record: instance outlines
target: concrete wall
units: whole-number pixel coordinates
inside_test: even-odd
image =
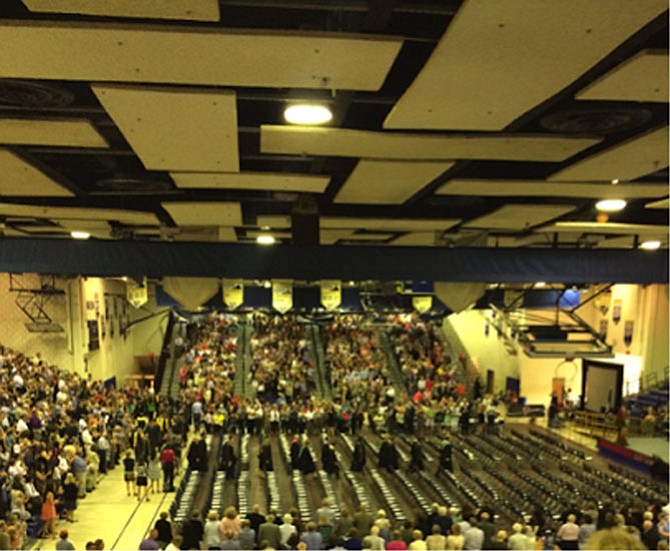
[[[519,354],[516,347],[510,347],[506,341],[498,337],[495,330],[491,328],[487,337],[486,332],[487,318],[491,315],[489,310],[469,310],[450,315],[444,322],[451,324],[468,353],[469,357],[477,368],[484,383],[485,383],[487,370],[495,371],[494,392],[505,390],[506,377],[519,378],[520,374],[519,367]]]
[[[10,275],[5,273],[0,273],[0,310],[2,314],[0,318],[0,343],[30,356],[40,352],[43,359],[66,370],[74,370],[74,352],[68,345],[70,336],[66,305],[68,299],[65,294],[51,296],[44,307],[46,312],[54,321],[62,326],[64,331],[60,333],[30,333],[25,324],[30,322],[29,318],[22,312],[16,304],[18,293],[10,291]],[[23,274],[16,277],[16,282],[27,289],[39,289],[41,285],[40,278],[33,274]],[[66,282],[62,280],[56,280],[56,287],[61,290],[65,290]]]
[[[0,343],[28,355],[40,353],[43,359],[68,371],[74,371],[84,376],[105,380],[115,376],[119,385],[123,385],[130,376],[138,373],[141,362],[145,362],[152,351],[157,359],[160,355],[164,332],[167,324],[166,309],[156,307],[155,296],[150,290],[148,305],[138,309],[128,304],[125,298],[125,283],[120,280],[80,277],[65,279],[56,279],[56,287],[64,293],[51,296],[45,307],[49,316],[63,327],[64,331],[60,333],[30,333],[24,325],[31,320],[14,304],[18,293],[10,291],[10,279],[8,274],[0,274],[0,307],[3,314],[0,318]],[[41,284],[40,278],[33,274],[17,276],[16,281],[26,288],[39,289]],[[98,327],[99,348],[91,350],[88,321]],[[131,327],[123,335],[123,326]],[[158,312],[158,316],[150,317]]]

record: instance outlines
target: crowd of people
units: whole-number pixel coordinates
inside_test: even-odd
[[[172,491],[183,452],[192,470],[206,470],[207,452],[201,434],[206,432],[268,435],[282,430],[293,436],[291,457],[306,475],[316,469],[314,457],[307,472],[303,469],[309,449],[300,435],[350,433],[358,436],[365,425],[382,436],[399,431],[408,433],[470,431],[470,418],[478,418],[480,430],[493,425],[499,416],[496,399],[477,390],[469,396],[457,374],[460,360],[451,358],[431,323],[414,316],[389,320],[391,343],[409,391],[399,393],[391,382],[388,361],[369,316],[337,316],[323,327],[324,345],[334,399],[315,400],[315,359],[311,357],[304,327],[293,318],[254,315],[251,340],[253,399],[247,400],[233,391],[238,350],[235,318],[214,314],[189,327],[187,338],[180,341],[184,361],[179,373],[180,394],[178,400],[156,395],[152,388],[118,388],[62,371],[42,360],[0,346],[0,520],[0,549],[22,549],[27,536],[55,538],[59,549],[73,548],[63,523],[75,522],[80,501],[96,488],[99,475],[121,467],[129,499],[150,500],[153,493]],[[281,516],[265,515],[258,505],[244,516],[229,508],[221,520],[212,512],[205,521],[191,517],[177,530],[163,514],[140,549],[190,549],[204,546],[213,549],[331,549],[533,549],[543,540],[546,525],[539,514],[500,531],[494,523],[494,511],[436,507],[431,515],[418,513],[409,521],[396,525],[383,513],[333,511],[327,502],[311,518],[301,519],[294,509]],[[649,549],[664,548],[668,538],[667,503],[662,510],[657,503],[643,518],[629,518],[623,509],[568,510],[556,535],[560,548],[588,548],[587,539],[598,534],[626,534]],[[338,465],[330,440],[324,445],[321,463],[333,475],[340,469],[363,470],[366,447],[358,437],[350,465]],[[235,453],[229,438],[227,455],[222,451],[220,465],[234,478]],[[422,469],[420,444],[414,440],[409,468]],[[378,465],[385,468],[383,449],[387,439],[382,439]],[[451,471],[451,449],[447,455],[442,466]],[[90,541],[86,548],[99,549],[104,543]]]

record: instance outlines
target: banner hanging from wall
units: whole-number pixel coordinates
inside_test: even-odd
[[[229,309],[234,310],[243,304],[244,300],[244,287],[243,280],[239,279],[223,279],[222,282],[223,296],[223,300],[225,304]]]
[[[278,311],[283,314],[289,311],[293,306],[293,297],[292,280],[273,280],[272,285],[272,306]]]
[[[141,284],[131,281],[126,284],[126,296],[129,303],[136,308],[139,308],[148,302],[148,296],[147,281],[145,276]]]
[[[321,303],[327,311],[332,311],[341,305],[342,298],[341,285],[341,280],[322,280],[320,283],[320,289]]]
[[[412,305],[418,312],[422,314],[428,312],[432,308],[433,300],[433,296],[413,296],[412,299]]]

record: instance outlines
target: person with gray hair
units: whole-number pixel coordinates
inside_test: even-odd
[[[523,525],[518,522],[512,525],[512,530],[513,534],[508,538],[508,549],[515,551],[522,551],[528,548],[528,541],[526,536],[523,532]]]

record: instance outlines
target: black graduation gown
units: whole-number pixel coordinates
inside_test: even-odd
[[[301,446],[299,442],[293,442],[290,447],[291,469],[295,470],[299,469],[299,457]]]
[[[452,460],[452,446],[451,442],[446,442],[440,451],[439,460],[439,468],[445,470],[452,471],[453,467]]]
[[[195,471],[199,471],[206,470],[207,466],[207,451],[206,442],[202,440],[192,442],[189,448],[188,455],[189,466]]]
[[[379,452],[379,468],[385,468],[389,471],[393,471],[399,469],[399,456],[396,447],[390,442],[385,441],[381,445]]]
[[[272,452],[270,445],[265,444],[261,446],[258,456],[260,469],[264,471],[273,471],[273,467]]]
[[[418,442],[414,442],[411,447],[411,460],[409,468],[416,471],[422,471],[424,467],[424,455],[421,446]]]
[[[337,459],[334,447],[329,444],[325,444],[323,448],[322,455],[322,461],[323,469],[327,474],[336,475],[339,473],[339,467],[337,463]]]
[[[298,457],[298,467],[303,474],[304,475],[310,474],[315,472],[316,468],[314,460],[310,451],[306,446],[302,446],[300,450]]]
[[[358,472],[363,471],[366,461],[366,452],[364,443],[361,441],[357,441],[354,447],[352,458],[351,467],[351,471]]]
[[[221,451],[220,460],[220,466],[223,471],[225,471],[227,479],[233,479],[235,476],[235,469],[237,460],[234,448],[230,442],[226,442],[222,447]]]

